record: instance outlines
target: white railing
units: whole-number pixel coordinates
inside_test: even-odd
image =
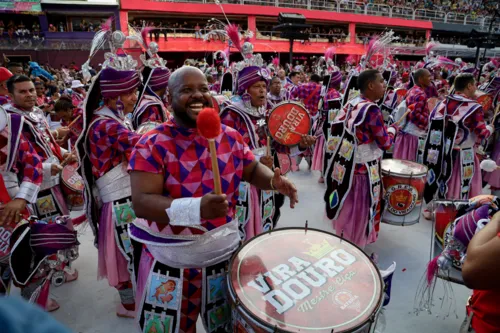
[[[470,25],[476,25],[485,31],[488,27],[490,18],[481,16],[475,17],[465,14],[439,10],[415,9],[409,7],[391,6],[380,4],[365,4],[360,1],[336,0],[218,0],[222,3],[230,4],[257,5],[279,7],[308,9],[332,11],[342,13],[349,13],[398,18],[429,21],[440,23],[446,23]],[[202,3],[213,3],[215,0],[150,0],[157,2],[179,2]],[[500,23],[497,23],[493,26],[500,29]]]

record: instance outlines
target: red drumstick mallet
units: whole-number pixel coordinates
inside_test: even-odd
[[[212,169],[214,180],[214,190],[217,195],[221,195],[222,193],[220,175],[218,164],[215,140],[221,132],[221,122],[220,117],[216,110],[212,108],[204,108],[199,114],[197,118],[197,127],[198,131],[202,136],[208,140],[209,144],[209,149],[211,157]]]

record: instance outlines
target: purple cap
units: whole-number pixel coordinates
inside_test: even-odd
[[[333,71],[330,77],[329,88],[333,88],[339,86],[342,80],[342,73],[339,71]]]
[[[117,70],[111,67],[107,67],[101,71],[100,76],[100,81],[101,93],[104,98],[114,98],[131,92],[140,85],[140,80],[138,72],[134,70]]]
[[[265,81],[267,85],[270,78],[270,73],[266,68],[262,68],[257,66],[250,66],[242,69],[238,74],[238,94],[240,95],[246,90],[250,87],[257,82],[261,81]]]
[[[164,68],[156,67],[158,68],[154,68],[152,73],[148,84],[151,88],[154,91],[162,89],[167,87],[169,78],[171,74],[170,70],[168,68]]]

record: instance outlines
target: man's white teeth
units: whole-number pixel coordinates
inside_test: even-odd
[[[195,109],[202,108],[203,106],[203,104],[201,103],[194,103],[196,104],[191,104],[190,107]]]

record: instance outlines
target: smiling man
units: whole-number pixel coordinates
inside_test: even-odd
[[[67,134],[67,128],[62,128],[51,132],[43,111],[35,106],[36,100],[36,92],[34,84],[27,76],[12,76],[7,82],[11,104],[4,105],[4,110],[11,114],[12,118],[21,116],[20,131],[33,147],[37,155],[41,158],[43,172],[42,182],[38,194],[34,194],[34,188],[30,186],[21,190],[37,197],[33,206],[34,213],[40,220],[53,221],[58,217],[64,215],[70,215],[59,184],[60,180],[61,164],[72,161],[74,157],[57,144],[54,137]],[[22,296],[29,299],[38,286],[36,281],[24,287],[22,292]],[[50,312],[60,308],[55,300],[50,299],[45,306]],[[66,281],[73,281],[79,276],[75,270],[75,274],[66,274]]]
[[[297,191],[291,182],[280,176],[279,169],[272,171],[255,160],[254,156],[240,134],[232,128],[222,125],[221,133],[215,140],[222,185],[222,195],[213,194],[214,185],[208,141],[199,134],[196,127],[196,120],[202,109],[212,104],[207,80],[202,72],[194,67],[182,67],[173,73],[169,81],[169,102],[173,111],[173,118],[144,135],[136,145],[130,160],[132,196],[135,213],[139,217],[130,228],[131,238],[143,244],[138,273],[136,301],[140,306],[136,315],[142,332],[158,330],[168,323],[172,332],[194,332],[197,318],[200,312],[207,332],[233,332],[230,326],[232,313],[225,294],[226,270],[229,259],[240,243],[237,221],[233,221],[240,182],[244,180],[264,190],[276,190],[290,197],[290,203],[293,208],[297,201]],[[215,312],[219,313],[217,322],[209,314]]]

